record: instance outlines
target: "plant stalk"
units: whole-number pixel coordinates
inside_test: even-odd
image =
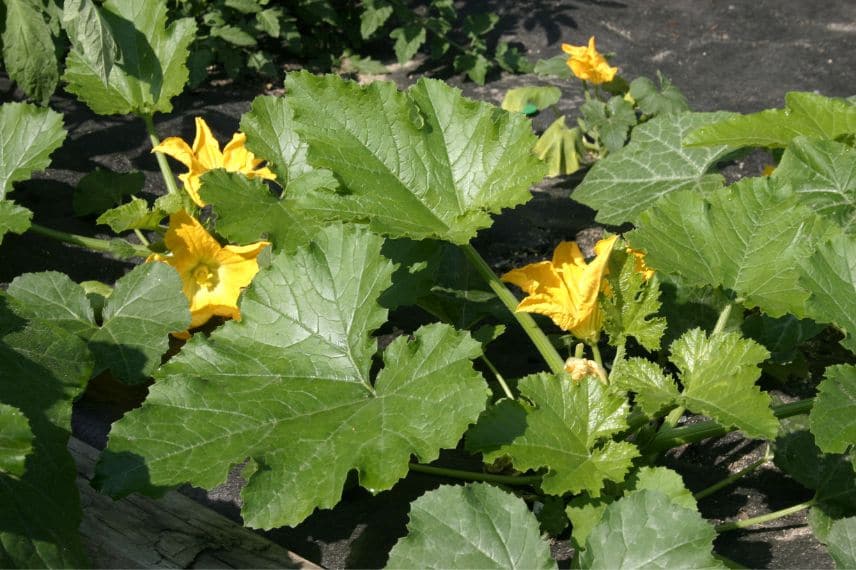
[[[94,251],[110,253],[119,257],[129,257],[128,253],[131,253],[130,257],[147,257],[152,253],[148,248],[125,241],[118,238],[114,240],[106,240],[73,234],[53,229],[37,224],[31,224],[29,231],[58,241],[83,247]]]
[[[776,511],[748,519],[727,522],[715,526],[715,530],[719,533],[746,528],[750,526],[761,524],[778,519],[811,507],[814,503],[814,499],[801,503]]]
[[[514,400],[515,398],[512,392],[499,371],[487,357],[486,355],[482,354],[482,360],[488,367],[491,371],[503,390],[506,395],[509,399]]]
[[[728,320],[734,303],[728,303],[722,310],[720,314],[713,330],[711,336],[721,333],[723,331]]]
[[[650,452],[659,453],[684,444],[693,443],[712,437],[720,437],[734,430],[722,426],[716,422],[711,420],[692,425],[665,429],[661,430],[654,439],[651,444]],[[814,401],[813,397],[772,407],[774,415],[780,419],[808,413],[812,407]]]
[[[156,158],[163,178],[169,194],[179,195],[179,190],[176,183],[174,175],[169,165],[165,155],[159,152],[155,152]],[[142,116],[153,148],[161,143],[157,135],[153,121],[153,117],[150,113]]]
[[[469,244],[460,246],[464,253],[472,264],[485,280],[492,290],[512,314],[529,337],[553,373],[562,374],[564,370],[564,361],[544,333],[536,323],[529,313],[516,311],[518,300],[497,276],[478,252]]]
[[[490,482],[507,485],[530,485],[539,483],[542,479],[542,476],[516,476],[502,475],[469,471],[425,465],[417,463],[410,463],[409,465],[411,470],[427,474],[465,480]]]

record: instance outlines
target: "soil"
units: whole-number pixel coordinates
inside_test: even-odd
[[[807,2],[800,0],[662,0],[658,2],[624,2],[605,0],[541,0],[517,3],[483,0],[464,3],[467,11],[493,10],[502,17],[495,37],[523,47],[531,60],[559,55],[561,42],[582,44],[595,34],[600,51],[615,53],[613,61],[629,79],[662,71],[684,92],[693,109],[750,112],[782,105],[786,91],[816,91],[829,96],[850,96],[856,85],[856,3],[843,1]],[[48,170],[16,186],[12,198],[35,211],[37,223],[71,232],[99,236],[91,219],[81,220],[70,215],[72,190],[82,176],[98,166],[118,171],[141,170],[146,176],[145,194],[150,198],[162,193],[162,183],[141,120],[97,116],[61,92],[50,101],[53,108],[64,113],[69,136]],[[298,527],[278,529],[264,534],[300,555],[329,568],[383,566],[389,549],[405,531],[409,501],[446,481],[413,473],[389,491],[373,496],[356,486],[347,490],[340,506],[316,513]],[[593,212],[568,199],[579,177],[540,184],[528,205],[501,214],[492,228],[480,234],[474,245],[498,271],[546,257],[558,241],[576,239],[590,246],[602,230],[594,223]],[[812,535],[802,512],[749,531],[725,533],[717,541],[717,551],[746,566],[776,568],[832,568],[832,561]],[[131,264],[88,253],[30,234],[6,235],[0,250],[0,285],[27,271],[62,270],[76,280],[114,281],[130,269]],[[228,139],[260,87],[210,84],[174,99],[175,113],[155,118],[159,134],[193,137],[193,117],[203,115],[221,142]],[[699,504],[704,515],[714,521],[751,517],[808,499],[806,490],[772,466],[767,466]],[[671,451],[667,463],[682,473],[690,489],[696,491],[755,460],[763,451],[762,444],[734,435]],[[103,448],[110,425],[143,391],[104,400],[89,394],[75,405],[74,429],[77,437]],[[560,111],[573,117],[583,97],[575,83],[524,75],[501,74],[481,87],[454,77],[449,80],[473,97],[499,104],[506,90],[520,85],[553,84],[563,89]],[[240,479],[234,474],[227,483],[210,492],[187,487],[182,491],[239,521]],[[756,152],[727,167],[729,179],[758,174],[768,158]],[[392,78],[404,87],[423,74],[442,76],[442,71],[415,64],[397,68]],[[572,552],[567,540],[556,540],[553,551],[562,566],[568,566]],[[0,92],[6,100],[21,98],[5,78],[0,78]],[[521,334],[512,331],[504,337],[509,346],[529,346]],[[473,460],[449,452],[442,459],[452,465]],[[553,117],[535,117],[535,129],[543,129]],[[527,366],[538,367],[535,357]]]

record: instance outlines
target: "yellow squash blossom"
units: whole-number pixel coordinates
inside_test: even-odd
[[[267,168],[258,168],[263,161],[256,158],[254,154],[245,148],[246,134],[236,132],[221,153],[219,144],[206,123],[201,117],[195,117],[196,132],[192,147],[179,137],[169,137],[153,148],[153,152],[160,152],[172,157],[186,166],[190,171],[179,176],[186,190],[196,204],[201,207],[205,205],[199,196],[200,178],[205,172],[213,169],[222,168],[230,172],[240,172],[250,178],[259,177],[271,180],[276,180],[275,174]]]
[[[626,250],[628,254],[632,254],[635,258],[634,270],[638,273],[642,274],[644,281],[648,281],[654,275],[655,271],[646,264],[644,252],[628,247]]]
[[[562,44],[562,50],[570,56],[567,63],[575,76],[582,80],[597,84],[607,83],[613,80],[618,71],[618,67],[611,67],[603,55],[596,50],[594,35],[589,39],[588,46],[574,46],[567,44]]]
[[[550,317],[557,326],[588,342],[596,341],[602,328],[603,316],[598,303],[598,297],[604,285],[603,279],[611,252],[618,235],[598,241],[595,247],[596,258],[587,264],[576,242],[562,242],[555,249],[552,260],[531,264],[504,274],[502,280],[515,284],[528,294],[517,307],[518,311],[542,314]]]
[[[199,222],[183,210],[170,216],[170,224],[164,241],[171,254],[150,256],[148,261],[162,261],[175,268],[181,279],[184,293],[190,302],[191,319],[190,328],[201,326],[215,315],[229,318],[240,319],[240,313],[237,304],[242,288],[248,286],[259,269],[257,257],[270,242],[262,241],[245,246],[220,245]]]

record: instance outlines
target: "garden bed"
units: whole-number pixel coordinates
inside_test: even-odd
[[[603,51],[615,52],[614,60],[629,77],[664,72],[685,94],[694,110],[732,110],[746,113],[781,106],[785,92],[818,90],[826,96],[850,96],[856,83],[852,46],[856,31],[856,8],[844,2],[818,9],[796,0],[696,4],[672,0],[649,7],[617,2],[543,3],[524,9],[478,2],[502,15],[499,34],[526,47],[532,59],[557,55],[561,41],[581,42],[595,34]],[[51,99],[51,106],[62,113],[69,135],[48,170],[15,187],[16,202],[36,212],[34,222],[68,232],[110,237],[92,232],[92,220],[71,218],[73,189],[82,176],[97,167],[119,171],[140,170],[146,175],[143,195],[151,200],[163,193],[161,177],[141,120],[97,116],[63,93]],[[330,510],[320,510],[295,527],[265,531],[266,537],[307,559],[329,568],[384,566],[390,548],[405,534],[410,501],[450,480],[413,472],[388,491],[373,495],[359,487],[347,488],[342,503]],[[530,202],[500,215],[491,228],[480,233],[472,243],[498,273],[548,257],[558,241],[572,240],[590,248],[602,232],[592,210],[568,199],[581,175],[539,183]],[[834,567],[826,550],[806,528],[806,510],[755,528],[723,534],[716,541],[717,552],[749,567]],[[84,252],[29,233],[22,236],[8,234],[3,238],[0,282],[4,287],[21,273],[51,270],[67,273],[74,281],[97,280],[112,284],[134,266],[96,252]],[[770,463],[731,487],[699,502],[700,513],[714,522],[753,517],[809,499],[812,494]],[[203,116],[221,141],[226,140],[261,89],[229,83],[202,87],[174,99],[175,112],[155,121],[158,133],[192,138],[195,117]],[[764,445],[735,434],[671,450],[665,464],[681,473],[689,491],[698,491],[757,460],[764,452]],[[73,434],[91,445],[103,449],[111,423],[146,397],[145,387],[124,388],[107,380],[93,384],[74,409]],[[563,90],[558,110],[573,117],[583,99],[577,84],[527,75],[501,75],[481,87],[452,78],[469,96],[499,105],[507,89],[530,84],[555,84]],[[521,331],[512,328],[489,348],[492,360],[514,378],[537,370],[542,364]],[[185,486],[181,492],[239,522],[241,478],[235,469],[226,484],[209,492]],[[770,155],[758,152],[735,159],[725,171],[730,180],[759,174]],[[396,327],[380,331],[393,336],[413,331],[427,316],[414,308],[392,313]],[[761,384],[784,401],[811,394],[814,386],[779,384],[768,378]],[[480,464],[461,451],[442,453],[440,463],[447,467],[479,469]],[[553,554],[561,566],[568,566],[573,553],[567,531],[551,543]],[[431,69],[408,67],[399,70],[392,78],[403,88]],[[20,97],[3,77],[0,89],[12,99]],[[553,118],[541,115],[533,123],[540,132]],[[837,353],[823,356],[836,363],[847,357]]]

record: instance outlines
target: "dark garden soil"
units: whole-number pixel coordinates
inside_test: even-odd
[[[627,78],[663,72],[685,93],[693,109],[751,112],[782,105],[786,91],[816,91],[832,97],[856,94],[856,2],[828,0],[665,0],[654,2],[578,0],[517,2],[488,0],[464,3],[466,11],[495,10],[501,17],[499,37],[520,44],[531,60],[559,55],[561,42],[581,44],[595,34],[600,51],[615,53],[613,61]],[[64,113],[69,136],[48,171],[15,187],[14,199],[33,210],[38,224],[76,233],[93,234],[93,219],[80,220],[70,216],[72,189],[82,176],[98,166],[119,171],[140,170],[146,174],[145,194],[151,198],[162,192],[162,182],[141,120],[96,116],[62,93],[50,101],[53,108]],[[344,500],[336,509],[318,512],[295,529],[283,528],[266,533],[270,538],[308,559],[330,568],[383,566],[388,550],[405,531],[409,501],[445,481],[413,473],[390,491],[373,496],[356,486],[346,491]],[[600,235],[592,212],[568,199],[579,177],[540,185],[528,205],[506,212],[474,244],[499,271],[548,256],[557,241],[575,239],[590,244]],[[832,568],[832,561],[807,528],[804,511],[748,531],[726,533],[717,540],[717,551],[747,566],[777,568]],[[0,285],[27,271],[64,271],[74,279],[113,282],[131,268],[130,264],[77,250],[31,234],[20,236],[7,234],[0,249]],[[175,113],[155,120],[160,136],[178,135],[191,140],[194,116],[203,115],[221,141],[226,141],[261,88],[220,83],[186,93],[174,101]],[[741,480],[734,486],[700,502],[702,514],[715,521],[752,517],[809,499],[809,492],[770,465]],[[671,451],[667,463],[681,473],[691,490],[697,491],[750,463],[763,453],[763,444],[734,435]],[[134,399],[143,399],[145,390],[125,394],[102,384],[100,397],[90,393],[75,406],[75,435],[97,447],[104,447],[109,426]],[[482,87],[451,78],[470,96],[498,104],[508,88],[530,84],[554,84],[562,89],[561,111],[573,117],[583,92],[572,82],[525,76],[501,75]],[[183,491],[232,518],[239,519],[239,479],[235,477],[210,493],[188,487]],[[763,153],[755,153],[727,168],[731,178],[758,174],[766,160]],[[529,341],[517,331],[508,331],[496,355],[529,353]],[[437,71],[417,64],[398,69],[393,78],[402,85]],[[561,565],[568,565],[572,552],[566,540],[557,540],[553,550]],[[478,462],[449,452],[442,457],[448,465],[477,467]],[[0,92],[6,101],[20,97],[0,78]],[[782,398],[807,388],[775,385]],[[536,116],[535,127],[542,130],[553,118]],[[526,366],[539,366],[534,354]],[[403,318],[418,319],[418,315],[404,313]]]

